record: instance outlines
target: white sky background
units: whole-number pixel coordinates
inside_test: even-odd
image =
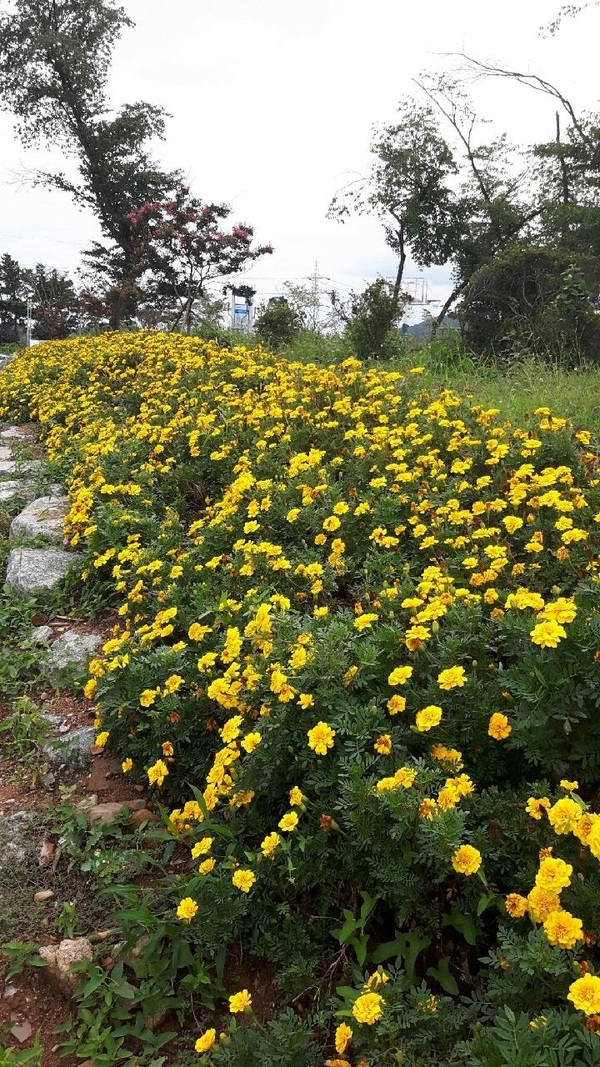
[[[165,142],[157,145],[156,156],[165,167],[183,169],[197,197],[233,205],[232,221],[254,225],[257,240],[274,244],[276,254],[262,258],[241,280],[253,281],[262,296],[281,292],[282,281],[307,279],[317,260],[323,288],[358,289],[378,275],[393,275],[396,263],[375,220],[356,219],[341,225],[324,217],[334,192],[367,170],[372,123],[393,120],[398,101],[415,90],[410,78],[448,62],[439,54],[457,51],[540,75],[555,83],[580,111],[598,106],[597,54],[600,9],[593,8],[564,23],[556,37],[542,40],[538,31],[556,15],[562,0],[504,0],[500,5],[471,0],[411,0],[134,0],[121,0],[136,25],[117,44],[108,89],[115,105],[145,99],[170,111]],[[59,153],[26,151],[14,137],[10,116],[0,113],[0,253],[7,251],[26,267],[39,261],[73,273],[78,268],[81,250],[99,235],[94,218],[77,210],[66,195],[16,184],[15,173],[29,166],[65,167]],[[472,96],[478,111],[495,120],[494,131],[505,130],[513,141],[554,137],[554,100],[498,80],[475,85]],[[449,291],[446,268],[426,269],[430,296],[443,300]]]

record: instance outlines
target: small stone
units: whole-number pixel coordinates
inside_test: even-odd
[[[56,639],[52,646],[46,668],[47,676],[53,686],[58,686],[66,683],[71,684],[79,682],[83,683],[87,675],[87,663],[102,641],[101,635],[93,634],[81,635],[74,631],[68,630]]]
[[[50,792],[54,791],[56,784],[56,775],[52,772],[48,772],[43,775],[41,782],[42,786],[45,791]]]
[[[87,810],[86,815],[88,821],[90,825],[109,824],[119,819],[125,814],[129,814],[129,810],[126,802],[105,802],[107,803],[97,804]]]
[[[51,740],[43,747],[43,754],[50,763],[55,766],[64,765],[76,770],[84,769],[90,763],[90,745],[94,742],[95,732],[94,727],[82,727],[66,734],[62,737]]]
[[[47,645],[53,636],[53,631],[51,627],[47,625],[39,625],[31,633],[29,639],[30,643],[37,645]]]
[[[143,823],[150,822],[155,822],[159,821],[158,816],[145,807],[132,813],[130,818],[128,821],[128,825],[135,829],[139,828]]]
[[[79,972],[74,974],[69,970],[73,965],[87,959],[91,961],[93,957],[92,945],[88,939],[83,938],[65,939],[57,945],[40,946],[39,951],[40,957],[46,962],[48,978],[52,979],[62,993],[70,997],[85,978],[85,973]]]
[[[35,903],[43,903],[54,899],[56,894],[51,890],[43,890],[35,893],[34,898]]]
[[[17,987],[10,985],[5,985],[4,991],[2,995],[2,999],[9,999],[13,997],[18,991]]]
[[[23,1021],[14,1025],[10,1031],[11,1035],[20,1043],[22,1043],[30,1038],[33,1033],[33,1028],[31,1024],[28,1020],[23,1020]]]

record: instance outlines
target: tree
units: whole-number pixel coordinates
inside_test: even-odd
[[[351,292],[346,301],[341,301],[336,292],[331,293],[332,304],[345,324],[344,336],[349,340],[355,354],[360,359],[381,359],[390,354],[391,331],[398,322],[411,298],[403,292],[396,296],[394,285],[382,277],[368,284],[361,293]]]
[[[268,346],[274,348],[291,343],[305,323],[301,312],[283,296],[270,298],[266,304],[261,308],[255,322],[255,330],[260,340]]]
[[[457,216],[457,203],[448,179],[458,171],[453,153],[440,132],[433,108],[409,99],[399,106],[399,120],[392,125],[376,127],[371,149],[374,158],[368,175],[336,194],[329,208],[328,216],[343,221],[352,212],[375,215],[382,223],[387,244],[399,258],[392,292],[395,300],[399,300],[408,250],[420,266],[445,263],[451,256],[460,222]]]
[[[105,91],[113,46],[124,28],[133,25],[122,9],[109,0],[15,0],[14,10],[0,12],[0,106],[14,115],[17,133],[25,145],[43,142],[58,145],[77,162],[77,180],[63,173],[37,172],[34,181],[68,192],[78,206],[93,210],[110,245],[95,245],[91,261],[110,273],[114,284],[111,325],[117,327],[135,291],[135,254],[128,214],[148,201],[163,199],[173,187],[178,175],[162,172],[149,156],[148,141],[153,137],[163,137],[165,114],[161,108],[141,102],[126,105],[111,117]]]
[[[24,326],[24,320],[26,313],[26,299],[23,288],[23,273],[19,263],[6,252],[0,259],[0,343],[18,342]]]
[[[29,293],[32,301],[32,316],[35,322],[33,336],[40,340],[49,340],[66,338],[77,329],[80,321],[78,298],[72,281],[66,274],[37,263],[33,270],[24,270],[22,275],[25,290]]]
[[[239,223],[227,231],[223,225],[231,214],[231,208],[224,204],[207,204],[192,196],[188,187],[181,183],[170,201],[146,203],[128,215],[135,256],[136,271],[144,304],[161,308],[170,321],[171,328],[176,330],[181,324],[188,334],[193,326],[197,304],[206,296],[206,285],[216,278],[234,275],[261,256],[273,252],[271,244],[252,246],[254,232],[252,227]]]

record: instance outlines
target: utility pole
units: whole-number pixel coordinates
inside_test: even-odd
[[[316,333],[318,323],[320,308],[320,296],[319,285],[320,279],[318,271],[318,263],[315,259],[314,270],[312,277],[312,316],[311,329]]]
[[[26,306],[26,346],[28,349],[31,345],[32,325],[32,314],[33,306],[31,297],[27,297]]]

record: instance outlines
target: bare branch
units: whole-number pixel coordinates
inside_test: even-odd
[[[495,77],[509,79],[517,82],[536,91],[550,96],[559,102],[569,116],[582,141],[591,147],[592,142],[582,126],[569,99],[565,97],[555,85],[538,75],[524,73],[505,69],[473,58],[463,53],[449,53],[465,60],[474,76],[474,81],[484,78]]]

